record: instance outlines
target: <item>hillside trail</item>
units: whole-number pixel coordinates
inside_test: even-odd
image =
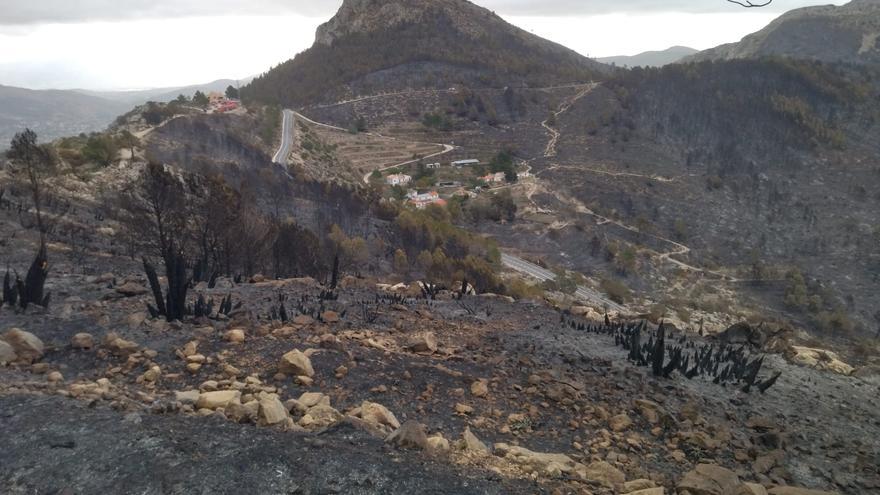
[[[537,173],[536,175],[556,170],[565,169],[569,170],[584,171],[602,175],[607,175],[613,177],[629,177],[640,178],[662,183],[673,183],[677,181],[677,178],[671,178],[662,176],[641,174],[629,172],[614,172],[606,170],[598,169],[575,165],[566,165],[552,164],[547,168]]]
[[[551,158],[557,155],[556,146],[561,135],[560,131],[550,125],[551,118],[555,122],[558,117],[566,112],[579,100],[594,90],[598,85],[598,83],[590,83],[581,88],[575,95],[565,100],[559,108],[551,117],[543,121],[541,125],[549,132],[551,137],[545,149],[544,158]]]
[[[578,199],[566,195],[557,190],[554,194],[561,201],[570,205],[579,213],[589,215],[596,219],[598,225],[604,225],[611,224],[639,235],[646,235],[669,245],[673,248],[667,252],[660,252],[647,248],[642,248],[660,262],[668,261],[684,270],[711,276],[730,282],[738,282],[739,280],[727,274],[695,266],[673,258],[673,256],[685,256],[692,252],[691,248],[683,244],[656,234],[644,232],[638,228],[620,221],[606,217],[595,212]],[[617,177],[637,177],[664,183],[672,183],[677,179],[665,177],[624,172],[614,172],[590,168],[553,164],[548,168],[535,174],[536,178],[543,172],[564,168],[601,174]],[[591,83],[584,87],[573,96],[563,102],[559,109],[551,116],[554,120],[566,112],[578,101],[598,87],[599,83]],[[560,131],[549,125],[549,118],[541,124],[550,134],[550,139],[545,149],[544,158],[554,158],[557,153],[556,147],[562,135]],[[541,209],[532,198],[539,186],[536,184],[527,190],[527,197],[537,211]],[[568,225],[568,223],[558,222],[554,225]]]

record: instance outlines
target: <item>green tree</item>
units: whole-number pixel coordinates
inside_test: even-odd
[[[192,103],[197,106],[204,108],[208,105],[210,101],[208,97],[204,93],[200,91],[196,91],[192,99]]]
[[[233,100],[236,100],[240,98],[239,90],[235,87],[231,85],[226,88],[225,94],[226,98]]]
[[[104,167],[111,165],[118,155],[119,148],[116,142],[111,136],[104,134],[96,134],[90,136],[82,152],[84,158],[92,162]]]

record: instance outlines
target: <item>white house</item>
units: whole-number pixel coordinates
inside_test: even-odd
[[[387,183],[392,186],[402,186],[408,184],[412,181],[412,177],[408,175],[402,174],[392,174],[387,177],[386,180]]]
[[[419,193],[412,189],[407,195],[410,203],[419,209],[423,209],[432,204],[445,205],[446,201],[440,198],[438,193],[435,191],[424,193]]]
[[[439,163],[433,163],[425,165],[426,169],[439,169],[441,168],[441,164]]]
[[[464,160],[456,161],[452,162],[452,165],[456,167],[472,166],[480,163],[480,161],[476,159],[467,159],[469,160]]]
[[[505,183],[506,179],[505,173],[501,172],[492,174],[488,174],[480,179],[488,183]]]

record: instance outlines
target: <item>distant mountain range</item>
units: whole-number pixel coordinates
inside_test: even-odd
[[[124,102],[133,105],[143,104],[148,101],[167,102],[177,98],[181,94],[189,98],[197,91],[201,91],[205,93],[214,92],[224,92],[230,86],[236,87],[248,84],[254,77],[249,77],[242,80],[221,79],[209,83],[180,87],[171,87],[132,91],[106,91],[72,90],[76,92],[115,101]]]
[[[103,130],[118,116],[128,112],[133,107],[149,101],[165,102],[173,100],[181,94],[190,97],[197,91],[207,92],[224,91],[228,86],[248,83],[252,78],[240,81],[223,79],[204,84],[172,88],[161,88],[137,91],[42,90],[33,90],[0,85],[0,149],[6,149],[14,134],[28,127],[37,132],[41,141],[49,141],[62,137]]]
[[[678,62],[688,56],[700,53],[697,49],[681,46],[675,46],[665,50],[657,51],[649,51],[630,56],[616,56],[597,58],[597,61],[607,64],[619,67],[659,67]]]
[[[842,6],[831,5],[802,8],[785,13],[763,29],[744,38],[740,42],[722,45],[689,57],[684,61],[723,60],[757,58],[769,56],[782,56],[792,58],[816,60],[833,63],[873,64],[880,63],[880,0],[855,0]]]

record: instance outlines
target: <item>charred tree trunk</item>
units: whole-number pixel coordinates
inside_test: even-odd
[[[144,269],[150,284],[156,304],[156,309],[158,314],[164,316],[167,314],[164,298],[162,291],[155,268],[144,257],[143,262]]]
[[[665,355],[665,328],[662,322],[658,329],[656,342],[652,354],[652,362],[653,374],[658,377],[663,375],[663,366]]]
[[[166,317],[168,321],[183,320],[186,312],[186,296],[188,288],[190,282],[187,278],[186,264],[184,256],[178,250],[170,249],[165,255],[166,274],[168,281],[168,290],[166,296],[166,308],[167,312]]]
[[[41,242],[40,248],[35,259],[29,269],[24,282],[19,282],[18,292],[19,304],[22,309],[26,309],[31,304],[47,307],[49,300],[49,296],[43,296],[45,281],[48,275],[49,267],[45,242]]]
[[[335,290],[337,288],[339,275],[339,268],[340,262],[338,253],[334,258],[333,268],[332,272],[330,288],[331,290]]]

